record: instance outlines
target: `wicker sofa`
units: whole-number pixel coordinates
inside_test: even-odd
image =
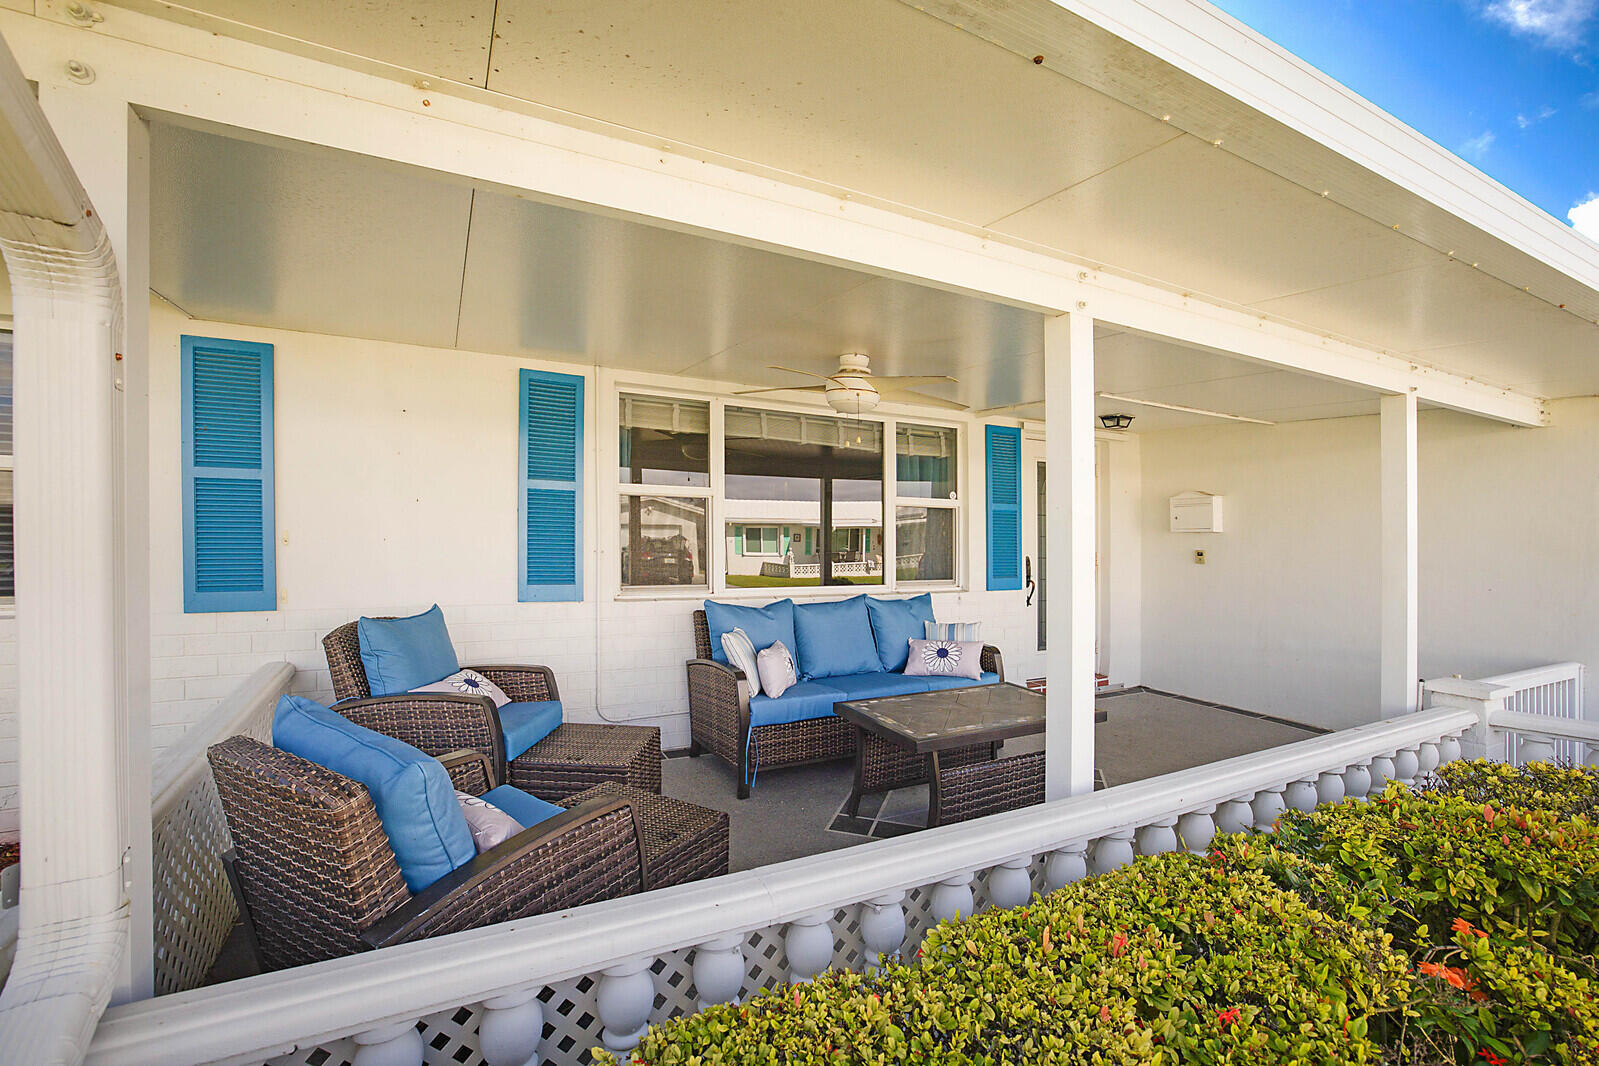
[[[756,769],[783,767],[850,757],[856,753],[855,728],[832,713],[796,721],[762,724],[760,710],[770,702],[758,695],[752,711],[752,685],[737,668],[714,659],[710,630],[704,609],[692,613],[697,658],[686,663],[691,731],[691,757],[708,751],[735,768],[738,774],[737,794],[741,800],[750,796]],[[999,648],[985,644],[980,666],[989,681],[1003,681],[1003,661]],[[825,682],[840,691],[837,701],[893,694],[879,685],[868,693],[853,693],[835,677]],[[922,691],[909,686],[902,691]]]
[[[275,970],[635,893],[648,884],[643,828],[634,805],[624,796],[594,798],[530,827],[415,894],[408,889],[368,791],[363,785],[290,753],[238,735],[211,748],[208,755],[234,847],[227,864],[262,969]],[[457,789],[480,796],[498,781],[491,757],[476,751],[457,751],[441,757]]]

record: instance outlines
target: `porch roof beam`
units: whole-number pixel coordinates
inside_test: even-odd
[[[436,92],[124,11],[94,34],[0,10],[0,28],[34,76],[59,81],[69,59],[92,65],[101,83],[117,85],[131,104],[182,120],[213,123],[407,164],[522,191],[542,201],[589,209],[1025,307],[1050,315],[1087,309],[1095,318],[1287,369],[1392,393],[1414,392],[1421,401],[1523,426],[1546,423],[1543,400],[1261,316],[1011,243],[987,233],[856,201],[847,193],[822,191],[615,136],[497,107],[483,100]]]

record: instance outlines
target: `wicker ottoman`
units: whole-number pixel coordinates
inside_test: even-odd
[[[661,752],[659,728],[591,723],[565,723],[507,765],[509,784],[551,803],[605,782],[623,783],[643,791],[658,794],[661,788]]]
[[[561,806],[571,808],[589,799],[622,797],[631,802],[643,827],[646,871],[644,888],[651,890],[728,873],[729,819],[728,814],[614,782],[607,782],[558,801]]]

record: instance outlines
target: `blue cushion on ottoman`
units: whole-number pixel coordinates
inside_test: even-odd
[[[808,603],[794,607],[794,620],[796,659],[801,678],[808,680],[834,676],[882,671],[871,629],[864,594],[840,601]]]
[[[380,619],[361,617],[356,625],[362,661],[372,696],[405,693],[441,680],[460,669],[440,608],[435,604],[430,610],[408,618]]]
[[[794,601],[785,598],[759,608],[706,600],[704,605],[713,659],[718,662],[728,662],[722,643],[722,636],[736,627],[743,629],[755,649],[759,651],[779,641],[789,648],[795,648]],[[753,685],[758,683],[755,679],[751,679]]]
[[[562,724],[562,705],[560,701],[528,701],[510,703],[498,709],[505,745],[505,758],[510,762],[551,733]]]
[[[924,594],[907,599],[883,599],[867,596],[866,605],[881,667],[885,671],[902,671],[907,663],[909,640],[924,639],[926,623],[934,621],[931,594]]]
[[[549,818],[565,812],[564,808],[540,799],[510,785],[501,785],[483,794],[481,799],[501,810],[527,829]]]
[[[447,771],[438,760],[401,741],[369,730],[304,697],[284,696],[278,700],[273,723],[273,745],[366,786],[409,890],[417,893],[476,856],[476,849]]]

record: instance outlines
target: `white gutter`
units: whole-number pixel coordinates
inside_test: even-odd
[[[9,49],[0,43],[0,249],[11,277],[15,320],[17,508],[26,520],[18,526],[19,714],[22,824],[28,854],[23,866],[16,954],[0,1002],[0,1052],[10,1060],[44,1064],[80,1063],[115,985],[127,947],[129,919],[118,802],[120,736],[114,694],[110,389],[122,328],[122,292],[109,240]],[[72,679],[70,697],[60,689],[63,677]]]

